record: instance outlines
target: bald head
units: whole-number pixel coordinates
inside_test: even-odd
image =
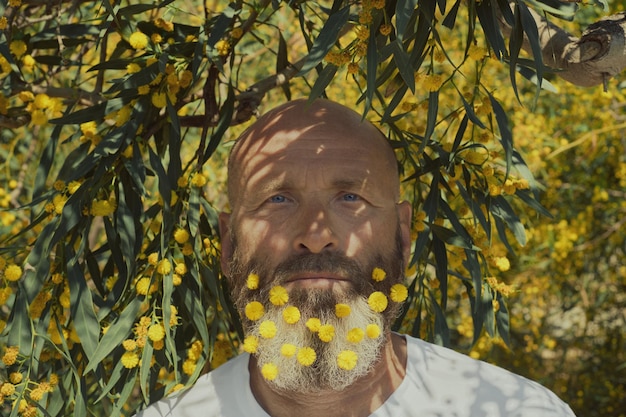
[[[335,159],[339,165],[342,158],[361,157],[380,167],[389,178],[391,186],[397,201],[399,186],[397,163],[394,152],[384,136],[377,128],[354,111],[337,103],[320,98],[311,103],[302,99],[288,102],[277,107],[263,115],[240,136],[231,153],[228,166],[229,170],[228,188],[231,207],[236,207],[241,190],[247,185],[251,175],[269,169],[267,164],[269,160],[276,161],[292,158],[303,158],[303,162],[315,163],[315,159],[327,157]]]

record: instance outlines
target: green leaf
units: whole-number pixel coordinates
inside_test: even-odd
[[[105,115],[117,110],[124,105],[124,100],[115,98],[106,101],[58,118],[50,120],[50,123],[62,125],[75,124],[80,124],[91,121],[98,121],[104,119]]]
[[[85,369],[85,373],[95,369],[105,358],[127,338],[133,326],[138,312],[141,306],[142,302],[140,298],[134,298],[122,311],[119,317],[110,325],[109,329],[100,340],[96,349],[93,353]]]
[[[333,64],[327,64],[320,73],[315,82],[311,90],[308,100],[311,102],[325,94],[325,89],[330,83],[333,79],[337,71],[338,67]]]
[[[493,95],[489,94],[490,103],[495,114],[497,123],[500,133],[501,139],[500,141],[505,152],[506,170],[506,176],[508,177],[512,164],[513,146],[513,138],[512,134],[505,111]]]
[[[424,141],[421,147],[422,149],[426,144],[427,142],[431,140],[431,137],[434,132],[436,124],[438,111],[439,97],[439,91],[429,92],[428,106],[427,119],[426,131],[424,135]]]
[[[536,81],[537,87],[535,97],[535,106],[539,96],[543,78],[543,71],[544,69],[542,57],[542,48],[540,43],[537,25],[535,20],[526,6],[522,1],[518,3],[520,9],[521,21],[523,25],[526,36],[530,45],[535,63],[534,67],[536,71],[537,83]]]
[[[444,311],[445,309],[445,305],[440,306],[437,302],[433,294],[430,292],[431,304],[435,313],[434,332],[434,342],[439,345],[447,347],[451,346],[450,345],[450,333],[446,318]]]
[[[515,3],[514,14],[514,22],[509,39],[509,76],[513,90],[518,101],[520,101],[519,93],[517,87],[515,69],[516,71],[518,57],[521,50],[524,39],[524,29],[520,15],[520,7],[519,3]]]
[[[455,24],[460,4],[461,4],[461,0],[456,0],[455,4],[453,6],[448,13],[444,19],[442,23],[443,26],[449,28],[449,29],[453,29]]]
[[[448,261],[445,243],[438,236],[436,227],[439,227],[433,224],[430,228],[434,231],[432,235],[431,250],[435,259],[435,271],[437,279],[439,280],[441,292],[441,306],[445,309],[447,304],[448,274]]]
[[[408,24],[411,18],[416,11],[416,8],[418,4],[418,0],[406,0],[402,1],[396,1],[396,8],[395,12],[396,16],[396,30],[398,38],[401,41],[404,37]]]
[[[6,326],[8,330],[6,346],[19,346],[21,355],[30,356],[32,351],[32,329],[31,322],[28,311],[29,302],[26,296],[26,292],[22,290],[23,291],[17,291],[10,317]],[[7,333],[6,329],[3,333]],[[26,278],[23,276],[22,280]]]
[[[491,213],[498,218],[502,219],[507,226],[512,232],[519,244],[523,247],[526,243],[526,236],[524,227],[519,218],[515,213],[513,209],[503,196],[497,196],[492,198],[489,208]]]
[[[476,5],[476,10],[478,18],[487,39],[491,47],[495,54],[497,59],[501,60],[507,55],[506,48],[503,37],[498,24],[495,9],[496,6],[491,2],[495,0],[484,0]]]
[[[404,82],[413,93],[415,93],[415,77],[413,69],[410,62],[409,56],[404,49],[402,44],[398,38],[397,40],[391,43],[392,50],[393,56],[397,66],[399,72]]]
[[[504,297],[498,292],[496,295],[496,299],[499,304],[499,308],[496,314],[496,319],[497,333],[502,339],[507,346],[511,346],[510,335],[510,319],[509,314]]]
[[[328,19],[322,28],[318,36],[315,40],[309,53],[298,75],[299,76],[303,76],[319,64],[331,49],[337,40],[341,30],[344,27],[348,20],[349,16],[350,7],[348,6],[329,16]]]
[[[70,292],[71,314],[76,331],[87,358],[91,358],[96,350],[98,344],[98,340],[100,327],[93,304],[91,293],[86,284],[84,275],[77,264],[71,263],[67,265],[67,270]]]

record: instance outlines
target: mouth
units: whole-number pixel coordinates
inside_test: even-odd
[[[337,286],[349,285],[350,283],[349,279],[335,274],[315,272],[316,273],[304,273],[295,275],[286,280],[284,286],[287,288],[293,287],[308,288],[324,288],[328,289]]]

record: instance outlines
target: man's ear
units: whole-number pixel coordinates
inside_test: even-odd
[[[411,247],[412,242],[411,239],[411,229],[412,209],[412,205],[408,201],[404,201],[397,204],[398,215],[402,244],[402,252],[405,265],[407,265],[410,259]]]
[[[230,221],[231,213],[221,212],[219,215],[219,229],[221,244],[221,253],[220,262],[222,271],[227,278],[230,274],[230,261],[232,256],[233,248],[231,236],[230,225]]]

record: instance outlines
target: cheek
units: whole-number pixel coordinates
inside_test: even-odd
[[[281,228],[269,222],[262,220],[244,220],[241,221],[241,226],[239,229],[238,241],[240,246],[249,256],[258,257],[267,257],[271,254],[283,251],[288,248],[288,239],[281,230]]]
[[[364,248],[374,245],[373,240],[375,238],[372,226],[370,222],[365,222],[355,229],[347,233],[345,255],[348,257],[354,257],[363,252]]]

